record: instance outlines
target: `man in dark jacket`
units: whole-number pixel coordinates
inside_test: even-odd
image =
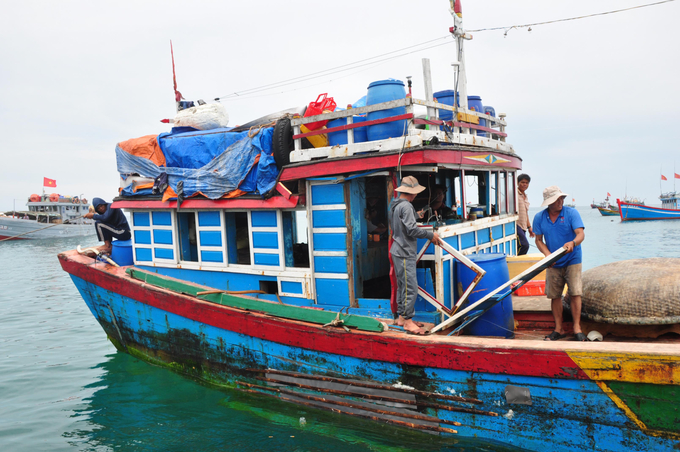
[[[101,246],[99,250],[105,253],[110,254],[112,250],[112,239],[115,238],[119,240],[129,240],[131,237],[130,227],[125,216],[121,209],[113,208],[101,198],[93,198],[93,206],[96,213],[89,212],[83,217],[95,220],[95,228],[100,241],[104,241],[105,245]]]
[[[412,203],[418,193],[422,192],[426,188],[419,184],[416,178],[412,176],[402,178],[401,185],[394,190],[399,192],[399,197],[392,201],[389,212],[389,223],[392,230],[393,241],[390,251],[397,281],[397,292],[398,316],[397,325],[403,326],[406,331],[413,334],[426,334],[421,326],[412,320],[415,313],[415,303],[418,293],[418,286],[416,272],[417,238],[429,239],[436,245],[442,243],[437,233],[428,228],[419,228],[416,223],[416,212]]]

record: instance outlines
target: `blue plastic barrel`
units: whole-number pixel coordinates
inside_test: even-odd
[[[373,82],[369,84],[366,101],[366,105],[372,105],[399,99],[404,99],[406,95],[404,84],[401,80],[388,79]],[[369,126],[367,128],[367,137],[368,141],[372,141],[403,136],[406,132],[406,120],[401,120]],[[404,106],[395,108],[368,113],[367,120],[370,121],[405,114],[407,109]]]
[[[112,242],[112,248],[111,259],[115,262],[120,266],[126,266],[134,264],[133,253],[132,240],[126,240],[124,241],[118,240]]]
[[[456,103],[459,107],[460,103],[459,98],[454,90],[444,90],[433,93],[433,97],[437,100],[437,102],[452,106],[454,105],[454,96],[455,94]],[[446,110],[439,110],[439,119],[448,121],[453,119],[453,112]]]
[[[482,100],[480,96],[468,96],[468,109],[473,110],[480,113],[484,113],[484,107],[482,103]],[[486,120],[480,118],[479,125],[482,126],[486,126]],[[477,136],[486,136],[486,132],[477,130]]]
[[[344,145],[348,144],[348,140],[347,131],[340,131],[336,132],[331,132],[327,134],[330,147],[331,146],[340,145]],[[358,143],[367,141],[367,127],[365,127],[352,129],[354,130],[354,143]],[[326,126],[328,128],[343,126],[347,124],[347,118],[339,118],[328,122]],[[366,121],[366,116],[353,116],[353,123],[358,123]]]
[[[461,310],[479,300],[495,289],[509,281],[509,273],[505,255],[500,253],[471,254],[467,257],[487,272],[460,309]],[[514,337],[514,319],[511,295],[497,304],[488,311],[465,328],[465,333],[478,336],[497,336],[509,338]],[[459,263],[456,265],[458,281],[462,284],[463,290],[468,287],[476,275],[473,271]]]

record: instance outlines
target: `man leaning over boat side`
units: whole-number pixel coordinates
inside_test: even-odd
[[[531,238],[536,238],[529,218],[528,210],[530,205],[526,192],[529,186],[531,178],[528,174],[522,174],[517,177],[518,185],[518,212],[519,218],[517,222],[517,235],[519,240],[520,246],[518,251],[518,255],[524,255],[528,253],[530,245],[526,236],[526,232],[528,231]]]
[[[120,240],[129,240],[131,237],[130,227],[124,214],[121,209],[113,208],[101,198],[93,198],[93,206],[96,212],[90,212],[84,215],[84,218],[95,219],[95,227],[99,240],[104,242],[105,244],[99,247],[99,251],[110,254],[112,250],[112,242],[113,238]]]
[[[573,329],[577,341],[584,341],[588,338],[583,334],[580,323],[582,286],[581,274],[582,270],[582,253],[580,245],[585,238],[583,222],[577,210],[564,205],[564,199],[569,195],[562,193],[558,186],[550,186],[543,191],[543,201],[542,206],[549,206],[535,215],[533,222],[533,229],[536,236],[536,246],[546,257],[562,247],[568,251],[551,268],[546,269],[546,296],[550,299],[552,312],[555,322],[555,329],[545,340],[557,340],[566,337],[563,325],[563,316],[562,295],[565,283],[567,284],[573,321]]]
[[[416,211],[412,204],[417,194],[423,191],[425,187],[420,185],[415,177],[407,176],[402,179],[401,184],[395,191],[399,192],[399,197],[393,200],[390,206],[388,218],[392,233],[393,242],[390,251],[397,281],[397,296],[398,314],[397,325],[402,326],[408,333],[421,335],[426,333],[421,326],[411,319],[415,316],[415,304],[418,293],[418,287],[416,271],[417,245],[417,238],[429,239],[436,245],[442,243],[437,233],[430,229],[419,228],[416,223]]]

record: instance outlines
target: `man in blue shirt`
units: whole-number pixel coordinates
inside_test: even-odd
[[[543,191],[543,201],[542,206],[548,206],[548,208],[536,214],[533,221],[533,230],[536,235],[536,246],[546,257],[562,247],[567,250],[566,254],[555,263],[546,273],[546,296],[552,300],[551,307],[555,323],[555,330],[544,340],[556,340],[566,337],[563,327],[563,316],[562,295],[565,283],[567,284],[573,321],[573,328],[576,340],[583,341],[587,339],[581,329],[580,321],[582,288],[581,273],[582,253],[580,245],[585,238],[583,222],[577,210],[563,205],[565,198],[569,195],[562,193],[558,186],[550,186]]]

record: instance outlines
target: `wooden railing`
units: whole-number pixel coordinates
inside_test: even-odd
[[[295,150],[301,150],[301,138],[341,131],[347,131],[348,144],[354,144],[354,130],[362,127],[402,120],[408,120],[408,129],[409,135],[416,129],[416,125],[426,124],[455,133],[477,136],[479,132],[487,132],[488,138],[505,142],[507,135],[505,131],[507,125],[504,113],[496,117],[472,110],[463,109],[432,101],[421,100],[408,97],[403,99],[394,100],[388,102],[312,116],[292,119],[291,124],[294,129]],[[400,107],[405,107],[407,113],[390,117],[353,124],[353,116]],[[451,121],[442,121],[438,119],[425,119],[414,116],[414,105],[426,107],[433,109],[437,118],[440,110],[450,111],[455,118]],[[341,118],[346,118],[348,124],[332,128],[322,129],[301,133],[301,125],[324,120],[329,121]],[[480,118],[486,120],[486,126],[479,125]]]

